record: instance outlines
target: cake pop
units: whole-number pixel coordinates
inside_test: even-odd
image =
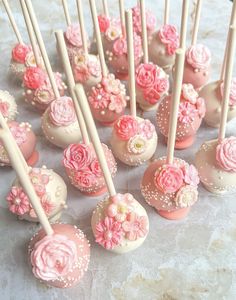
[[[89,54],[88,51],[87,36],[86,34],[83,13],[82,0],[77,0],[78,11],[81,33],[83,48],[77,51],[75,51],[72,55],[71,63],[74,76],[76,83],[82,83],[86,91],[89,92],[93,86],[97,85],[101,81],[102,77],[101,68],[99,59],[97,55]]]
[[[234,136],[226,137],[226,133],[227,115],[229,107],[230,95],[230,86],[232,77],[236,42],[236,26],[231,26],[229,30],[228,48],[226,56],[225,81],[221,113],[221,118],[218,139],[216,139],[204,142],[196,154],[195,163],[199,173],[200,179],[206,189],[215,194],[224,194],[236,192],[236,137]]]
[[[169,87],[169,76],[165,73],[163,69],[149,61],[148,50],[147,34],[146,29],[145,6],[144,0],[140,1],[142,24],[142,36],[144,56],[143,61],[136,69],[136,87],[137,97],[136,99],[140,106],[144,111],[148,111],[156,109],[161,99],[168,93]]]
[[[152,34],[149,40],[149,53],[150,61],[162,68],[169,74],[171,71],[175,61],[175,52],[179,45],[179,37],[178,32],[176,26],[169,24],[169,0],[165,0],[165,12],[164,25],[162,25],[160,29]]]
[[[30,17],[32,24],[40,49],[52,88],[55,100],[51,102],[49,106],[44,113],[42,117],[42,129],[47,139],[53,144],[57,146],[62,148],[66,148],[69,144],[74,143],[80,141],[81,137],[78,121],[77,121],[73,103],[72,99],[68,97],[60,97],[59,89],[57,87],[57,83],[54,77],[50,63],[43,40],[41,34],[35,14],[33,11]]]
[[[225,69],[225,65],[227,50],[227,44],[229,43],[229,39],[227,36],[227,40],[226,44],[224,57],[222,65],[221,72],[219,80],[211,82],[205,85],[200,91],[200,96],[206,100],[206,114],[204,120],[208,126],[215,127],[219,127],[220,123],[221,113],[221,108],[223,99],[224,87]],[[236,78],[232,78],[231,85],[230,93],[229,106],[227,117],[227,121],[229,121],[236,117]],[[230,21],[230,25],[235,23],[236,17],[236,2],[233,2]]]
[[[15,120],[17,112],[17,105],[15,101],[15,98],[7,91],[0,90],[0,111],[5,119],[8,121],[12,121]]]
[[[134,58],[133,37],[132,14],[131,10],[126,13],[126,26],[128,50],[129,74],[130,100],[131,111],[131,115],[125,115],[120,117],[116,122],[113,129],[111,140],[112,151],[116,157],[126,164],[133,166],[139,165],[145,162],[151,158],[155,152],[157,144],[157,136],[154,125],[148,120],[137,117],[136,112],[136,104],[135,81],[135,69]]]
[[[211,53],[209,49],[205,45],[201,44],[197,44],[197,36],[199,28],[200,16],[202,4],[202,0],[198,0],[197,5],[194,24],[192,40],[191,45],[186,51],[185,64],[183,80],[184,83],[191,83],[196,90],[203,86],[207,83],[210,77],[211,67]]]
[[[102,146],[100,142],[92,116],[89,109],[85,94],[81,85],[78,85],[75,89],[85,121],[99,161],[106,183],[109,194],[103,201],[99,203],[93,213],[91,224],[93,232],[96,242],[106,249],[115,253],[123,253],[131,251],[140,246],[146,238],[149,230],[149,222],[147,214],[145,210],[132,195],[128,193],[124,194],[117,194],[113,183],[112,178]]]
[[[107,72],[107,69],[104,56],[102,43],[101,36],[98,23],[97,14],[96,8],[94,0],[90,0],[90,4],[94,25],[96,36],[97,45],[98,49],[102,72],[102,78],[101,82],[92,88],[88,98],[93,116],[97,120],[101,123],[106,126],[110,126],[122,115],[127,104],[127,99],[125,87],[113,74]]]
[[[29,174],[20,156],[19,156],[13,151],[14,145],[12,145],[7,133],[1,130],[0,134],[4,141],[5,146],[8,150],[11,161],[17,174],[21,181],[30,203],[34,210],[43,228],[38,231],[31,239],[28,248],[28,259],[34,276],[42,282],[50,286],[62,288],[67,288],[77,284],[87,270],[90,257],[90,246],[88,241],[82,232],[75,226],[67,224],[57,224],[51,225],[43,208],[39,198],[30,179]],[[22,204],[25,203],[25,198],[17,198],[18,202]],[[25,208],[26,206],[20,205]]]
[[[57,31],[56,34],[57,42],[62,60],[63,65],[64,69],[66,75],[70,93],[72,97],[74,104],[75,109],[80,126],[82,135],[82,142],[77,144],[72,144],[68,146],[64,152],[63,159],[63,164],[66,170],[68,176],[72,185],[79,189],[82,193],[91,196],[96,196],[104,193],[106,190],[104,179],[102,172],[93,147],[90,142],[89,138],[82,114],[79,106],[77,100],[74,90],[75,82],[73,76],[72,70],[71,70],[65,44],[63,37],[62,31]],[[114,177],[117,169],[115,160],[111,152],[105,144],[103,144],[103,149],[106,154],[106,156],[111,172]]]

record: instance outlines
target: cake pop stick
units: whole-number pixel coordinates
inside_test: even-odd
[[[193,31],[192,38],[192,45],[195,45],[197,42],[197,37],[199,29],[200,19],[202,4],[202,0],[198,0],[197,3],[197,5],[195,15]]]
[[[219,132],[218,139],[219,144],[225,137],[227,120],[227,117],[229,106],[230,90],[233,71],[236,40],[236,27],[234,26],[230,26],[229,31],[229,41],[227,55],[225,73],[225,79],[224,86],[223,99],[221,117]]]
[[[107,0],[102,0],[103,8],[104,13],[107,18],[109,18],[109,13]]]
[[[67,0],[62,0],[62,3],[64,12],[67,25],[67,26],[71,25],[71,20],[69,12]]]
[[[14,31],[18,41],[21,44],[23,44],[23,40],[18,28],[15,21],[14,17],[12,13],[9,5],[8,0],[2,0],[4,6],[8,16],[10,22],[12,26],[13,30]]]
[[[187,28],[188,19],[189,5],[189,0],[183,0],[182,9],[181,27],[180,40],[180,48],[181,48],[185,50],[186,46],[186,42]]]
[[[125,15],[124,4],[124,0],[119,0],[119,6],[120,18],[121,22],[122,34],[124,38],[126,36],[125,27]]]
[[[30,0],[25,0],[25,2],[27,6],[28,12],[31,20],[32,26],[34,30],[38,43],[47,72],[52,86],[55,97],[55,98],[59,98],[61,96],[60,95],[52,69],[50,63],[47,53],[42,37],[38,24],[34,11],[32,4]]]
[[[98,51],[99,56],[101,65],[102,73],[103,77],[107,77],[108,73],[105,61],[105,59],[102,42],[100,30],[97,16],[97,12],[95,2],[94,0],[90,0],[90,4],[92,16],[95,32],[96,39]]]
[[[183,75],[184,65],[184,50],[181,48],[176,51],[175,74],[174,79],[173,90],[171,104],[170,121],[168,138],[167,153],[167,161],[168,165],[173,163],[174,153],[176,134],[177,125],[178,111],[181,93]]]
[[[148,45],[147,34],[146,19],[146,15],[145,0],[140,0],[141,19],[142,29],[142,33],[143,51],[144,52],[143,61],[144,63],[148,63],[149,62],[148,51]],[[167,0],[166,2],[168,2]]]
[[[20,2],[22,10],[26,25],[29,37],[33,51],[36,63],[36,64],[39,68],[41,64],[40,54],[39,53],[37,44],[33,29],[31,23],[31,22],[26,5],[24,0],[20,0]]]
[[[88,51],[87,36],[85,28],[85,26],[83,12],[82,0],[78,0],[76,1],[77,3],[77,7],[79,19],[81,34],[83,46],[83,49],[86,56],[88,55]]]
[[[97,131],[86,97],[83,87],[79,84],[77,84],[75,88],[75,92],[77,96],[78,102],[79,100],[81,110],[83,114],[86,125],[91,139],[101,166],[102,171],[105,179],[108,191],[111,197],[116,195],[116,191],[115,188],[109,168],[104,153]]]
[[[47,235],[51,235],[53,234],[53,230],[50,224],[38,197],[32,184],[28,174],[23,163],[22,158],[19,157],[19,152],[16,147],[14,143],[13,143],[9,133],[5,130],[1,130],[0,132],[0,136],[2,139],[4,145],[8,154],[12,165],[17,174],[18,177],[24,189],[27,194],[34,209],[42,226],[47,234]]]
[[[133,38],[133,29],[132,14],[132,10],[128,10],[125,14],[126,20],[126,26],[128,45],[128,53],[129,73],[129,81],[130,101],[130,105],[131,115],[136,118],[136,99],[135,80],[135,70],[134,57]]]
[[[75,83],[72,71],[70,65],[68,54],[65,43],[64,38],[63,32],[60,30],[55,33],[57,40],[62,60],[65,74],[66,74],[69,90],[71,96],[74,104],[75,110],[79,124],[83,140],[84,143],[88,145],[90,142],[89,143],[89,138],[83,116],[81,111],[74,91]]]
[[[168,24],[169,22],[169,14],[170,0],[165,0],[165,4],[164,19],[164,25]]]

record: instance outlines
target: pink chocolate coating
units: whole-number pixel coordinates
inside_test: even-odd
[[[185,61],[184,73],[183,78],[183,83],[190,83],[197,89],[203,86],[209,81],[210,75],[210,67],[205,70],[206,69],[199,69],[197,70],[195,69]]]

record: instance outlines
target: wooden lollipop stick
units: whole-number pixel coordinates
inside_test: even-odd
[[[84,90],[81,84],[77,84],[75,88],[75,93],[76,91],[77,98],[80,104],[80,107],[84,117],[85,122],[87,126],[88,131],[98,158],[106,182],[107,188],[111,197],[116,195],[116,191],[108,165],[106,159],[100,140],[98,134],[92,115],[90,109]]]
[[[199,29],[200,19],[202,4],[202,0],[198,0],[197,3],[196,11],[195,15],[193,31],[192,40],[192,45],[195,45],[197,42],[197,37]]]
[[[0,125],[4,131],[5,131],[9,133],[9,138],[13,141],[11,142],[15,145],[14,148],[15,148],[17,153],[18,153],[18,155],[22,162],[22,164],[27,172],[29,170],[28,165],[26,161],[15,140],[14,137],[13,137],[9,127],[1,112],[0,113]]]
[[[75,85],[75,83],[73,75],[71,68],[67,50],[62,30],[60,30],[55,32],[56,37],[61,57],[65,74],[67,79],[69,91],[73,101],[77,118],[80,128],[83,140],[83,141],[86,145],[90,144],[89,138],[86,127],[81,110],[80,109],[74,89]]]
[[[124,0],[119,0],[119,6],[120,18],[121,24],[122,34],[124,38],[126,36],[125,27],[125,13],[124,4]]]
[[[42,37],[38,24],[34,11],[31,1],[32,0],[25,0],[25,1],[28,11],[31,21],[38,43],[42,56],[44,62],[53,90],[54,94],[56,98],[60,98],[60,95],[56,82],[50,63],[47,53]]]
[[[40,67],[41,63],[40,55],[39,54],[38,47],[34,33],[31,23],[30,17],[29,17],[27,8],[24,0],[20,0],[20,2],[23,14],[27,29],[30,41],[33,51],[36,63],[36,65]]]
[[[225,48],[224,57],[221,70],[220,81],[223,81],[225,76],[226,59],[228,47],[229,39],[229,31],[228,29],[227,39]],[[232,6],[230,22],[229,27],[232,25],[235,25],[236,21],[236,1],[233,1],[233,6]]]
[[[164,19],[164,25],[168,24],[169,22],[169,15],[170,5],[170,1],[169,0],[165,0],[165,4]]]
[[[16,156],[16,150],[14,145],[9,137],[9,133],[7,132],[4,129],[0,131],[0,136],[2,140],[9,157],[12,165],[19,179],[24,190],[28,196],[31,203],[37,215],[39,220],[47,235],[51,235],[53,234],[53,230],[50,224],[38,197],[33,186],[28,174],[23,165],[21,160],[17,154]]]
[[[92,15],[93,22],[94,26],[96,39],[98,51],[99,56],[100,60],[101,68],[103,77],[107,77],[108,73],[106,65],[105,59],[102,42],[100,30],[98,22],[97,10],[96,8],[95,1],[93,0],[89,0],[90,2],[90,7]]]
[[[186,42],[187,28],[188,18],[189,4],[189,0],[183,0],[182,7],[181,27],[180,40],[180,48],[183,48],[185,51],[186,46]]]
[[[85,28],[84,18],[83,13],[83,9],[82,0],[77,0],[77,7],[79,20],[81,33],[82,41],[83,45],[83,49],[86,56],[88,55],[88,51],[87,36]]]
[[[145,0],[140,0],[141,19],[142,29],[142,34],[143,52],[144,52],[143,61],[144,63],[148,63],[149,58],[148,55],[148,45],[147,34],[146,19],[146,15]]]
[[[10,22],[12,26],[14,32],[16,36],[18,41],[20,44],[24,44],[23,41],[23,40],[18,28],[13,15],[10,8],[8,1],[9,0],[2,0],[3,3],[8,16]]]
[[[109,18],[109,13],[107,0],[103,0],[102,2],[103,6],[103,10],[106,17]]]
[[[129,10],[125,12],[126,22],[127,41],[128,49],[128,54],[129,74],[129,81],[130,101],[130,106],[131,114],[132,116],[136,117],[136,97],[135,78],[135,70],[134,55],[133,36],[133,25],[132,14],[132,10]]]
[[[229,41],[227,58],[226,63],[226,68],[224,86],[223,98],[221,116],[220,127],[219,129],[218,142],[221,142],[225,137],[226,129],[227,119],[229,104],[231,86],[231,82],[233,73],[234,60],[236,43],[236,26],[230,26],[229,33]]]
[[[69,12],[67,0],[62,0],[62,3],[64,12],[67,25],[67,26],[71,25],[71,20]]]
[[[178,113],[180,99],[182,87],[183,74],[184,68],[184,63],[185,53],[183,49],[179,48],[176,52],[175,68],[175,72],[173,88],[171,103],[171,108],[169,120],[169,131],[168,135],[167,156],[167,164],[172,164],[173,162],[174,157],[174,153],[176,134],[177,125]]]

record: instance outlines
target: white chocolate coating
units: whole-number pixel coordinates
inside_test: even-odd
[[[195,165],[198,170],[200,179],[205,188],[209,191],[215,194],[224,194],[229,193],[236,192],[236,173],[232,172],[226,171],[219,167],[216,160],[216,154],[217,140],[210,140],[202,144],[202,145],[196,154],[195,159]]]
[[[25,64],[24,64],[11,60],[9,68],[11,73],[18,79],[21,80],[23,80],[23,78],[26,68]]]
[[[5,117],[3,110],[2,112],[4,117],[7,121],[11,121],[15,120],[17,112],[17,105],[15,101],[15,98],[7,91],[0,90],[0,112],[1,110],[1,104],[6,104],[8,107],[7,112]]]

